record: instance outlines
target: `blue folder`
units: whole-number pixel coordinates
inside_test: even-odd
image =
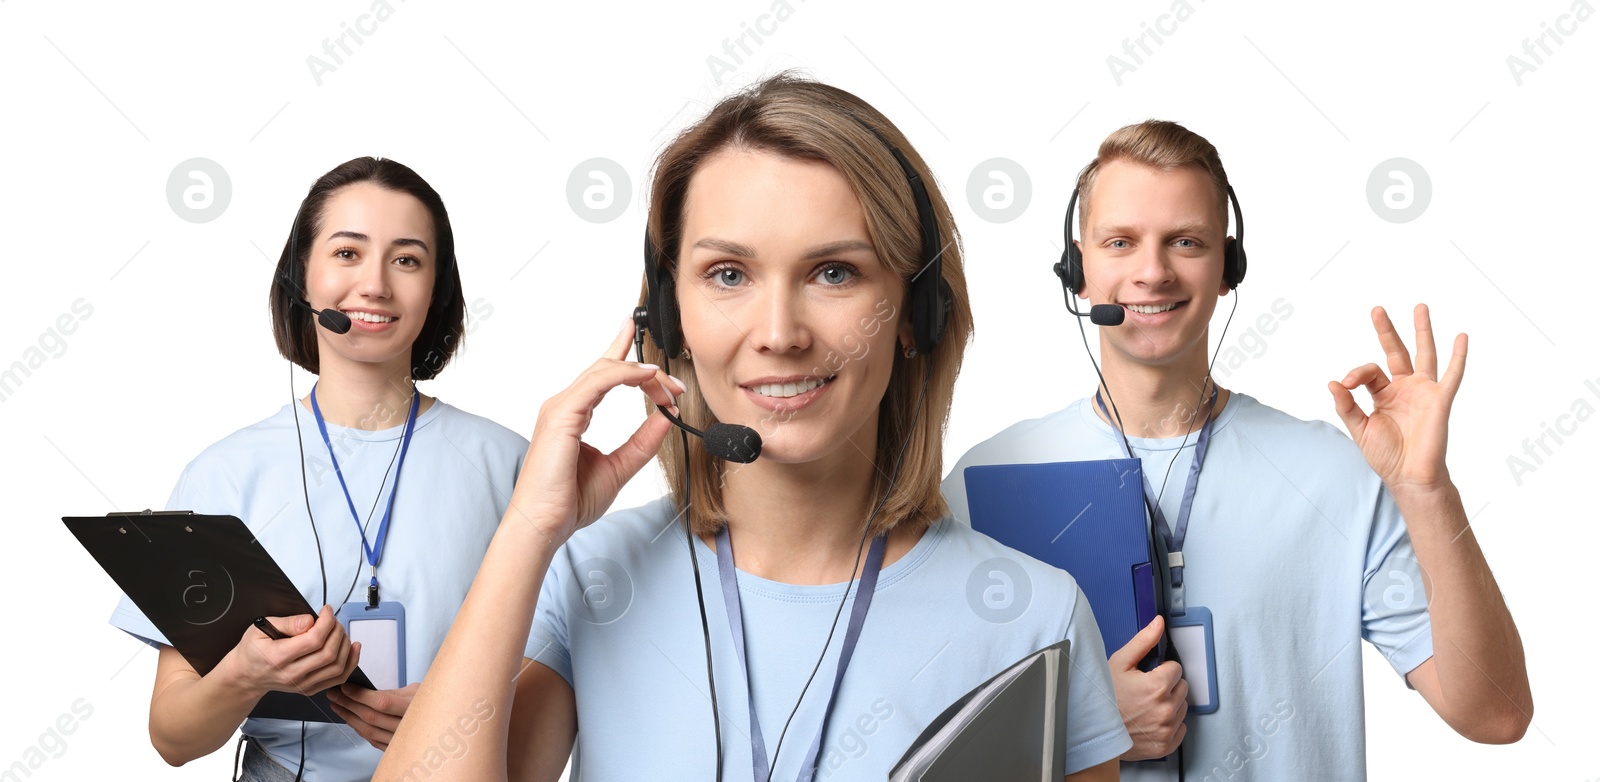
[[[1010,547],[1069,572],[1076,580],[1092,606],[1108,656],[1122,647],[1161,611],[1143,490],[1142,468],[1136,458],[1074,462],[971,466],[964,471],[969,513],[973,528]],[[1146,671],[1159,664],[1164,649],[1159,646],[1139,664]]]

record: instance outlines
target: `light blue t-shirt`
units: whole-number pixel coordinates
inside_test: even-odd
[[[421,682],[453,621],[507,505],[528,441],[504,427],[436,400],[418,419],[402,472],[378,573],[383,601],[398,601],[405,607],[406,683]],[[347,600],[364,601],[368,570],[355,524],[312,414],[302,407],[299,434],[304,443],[306,485],[326,566],[329,595],[324,597],[316,543],[306,514],[293,412],[287,404],[279,412],[208,447],[183,472],[166,508],[236,516],[245,522],[314,608],[325,602],[337,609]],[[328,432],[355,506],[365,521],[405,429],[402,425],[373,432],[328,425]],[[307,724],[305,780],[317,782],[369,779],[382,754],[345,725]],[[261,741],[267,753],[293,773],[300,763],[300,722],[249,719],[241,730]],[[125,595],[111,618],[111,624],[153,645],[167,641]],[[395,475],[391,470],[367,532],[368,540],[374,542]]]
[[[947,519],[933,525],[908,553],[882,570],[859,640],[835,702],[817,764],[816,780],[882,780],[923,728],[959,697],[1030,652],[1070,638],[1068,745],[1065,764],[1069,773],[1113,759],[1132,746],[1116,709],[1103,649],[1089,605],[1071,577]],[[610,514],[577,534],[559,551],[544,581],[526,654],[562,675],[575,690],[579,727],[571,772],[576,780],[712,779],[716,753],[700,616],[684,533],[668,497],[642,507]],[[748,695],[752,690],[769,757],[817,659],[839,606],[843,584],[802,587],[738,573],[751,682],[748,690],[732,642],[714,551],[696,538],[720,711],[725,780],[753,779]],[[850,612],[848,604],[817,675],[784,737],[773,780],[793,781],[818,729]]]
[[[1219,709],[1213,714],[1189,714],[1185,741],[1186,779],[1196,782],[1243,779],[1357,781],[1365,779],[1365,740],[1360,639],[1370,641],[1402,676],[1433,655],[1424,586],[1406,528],[1393,499],[1350,439],[1327,423],[1301,421],[1235,391],[1216,420],[1196,492],[1183,553],[1186,604],[1210,609],[1214,623]],[[1119,434],[1095,414],[1092,397],[1049,416],[1018,423],[968,451],[947,478],[943,487],[955,517],[970,524],[963,469],[978,464],[1037,463],[1122,458]],[[1179,451],[1184,438],[1128,438],[1153,488],[1158,489],[1172,464],[1160,505],[1169,520],[1176,519],[1197,435]],[[1124,763],[1123,779],[1177,779],[1175,764]]]

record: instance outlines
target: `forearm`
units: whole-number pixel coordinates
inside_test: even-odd
[[[495,535],[459,613],[376,771],[375,780],[401,779],[416,762],[426,763],[426,754],[436,752],[441,737],[459,733],[463,719],[478,722],[468,751],[432,771],[431,780],[505,779],[509,722],[514,692],[541,585],[558,545],[517,512],[514,503]]]
[[[152,744],[167,763],[176,767],[209,754],[225,745],[264,693],[251,690],[231,679],[226,660],[205,677],[175,676],[159,688],[152,698],[149,727]]]
[[[1442,699],[1440,713],[1452,727],[1474,740],[1498,743],[1517,740],[1530,722],[1533,709],[1521,640],[1512,617],[1466,517],[1458,491],[1448,483],[1440,491],[1394,495],[1406,523],[1423,576],[1433,637],[1434,666]]]
[[[1115,782],[1120,779],[1120,762],[1114,759],[1101,764],[1085,769],[1075,773],[1066,775],[1065,782]]]

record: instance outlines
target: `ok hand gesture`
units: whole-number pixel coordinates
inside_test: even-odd
[[[1419,303],[1413,312],[1416,335],[1415,367],[1412,358],[1382,306],[1372,309],[1372,321],[1388,362],[1389,376],[1374,362],[1351,370],[1342,381],[1328,383],[1337,412],[1368,463],[1394,494],[1442,489],[1449,481],[1445,460],[1449,411],[1464,374],[1468,345],[1467,334],[1456,335],[1449,365],[1441,378],[1438,374],[1436,350],[1427,306]],[[1350,392],[1358,386],[1366,386],[1374,402],[1371,414],[1364,413]]]

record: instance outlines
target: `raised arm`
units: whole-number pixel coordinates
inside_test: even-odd
[[[1372,318],[1392,379],[1375,362],[1352,370],[1342,381],[1329,383],[1337,412],[1374,471],[1382,478],[1402,514],[1424,577],[1433,636],[1433,657],[1408,674],[1408,680],[1451,727],[1469,739],[1485,743],[1509,743],[1520,739],[1531,721],[1533,706],[1520,636],[1467,519],[1458,490],[1451,481],[1445,463],[1448,415],[1466,368],[1467,335],[1457,335],[1450,362],[1442,378],[1437,372],[1437,358],[1428,309],[1419,303],[1414,312],[1416,336],[1415,364],[1383,308],[1374,308]],[[1373,413],[1364,414],[1350,391],[1364,385],[1373,397]]]
[[[607,392],[621,385],[641,387],[658,404],[673,405],[668,389],[679,390],[657,367],[624,361],[634,325],[629,320],[606,353],[568,388],[543,405],[509,505],[463,605],[375,773],[374,780],[402,780],[420,763],[430,782],[506,780],[514,769],[519,779],[556,779],[570,749],[577,724],[572,689],[554,672],[523,657],[542,581],[559,546],[580,528],[594,521],[607,509],[625,483],[655,455],[670,426],[664,417],[653,412],[626,443],[608,455],[581,441],[596,408]]]

